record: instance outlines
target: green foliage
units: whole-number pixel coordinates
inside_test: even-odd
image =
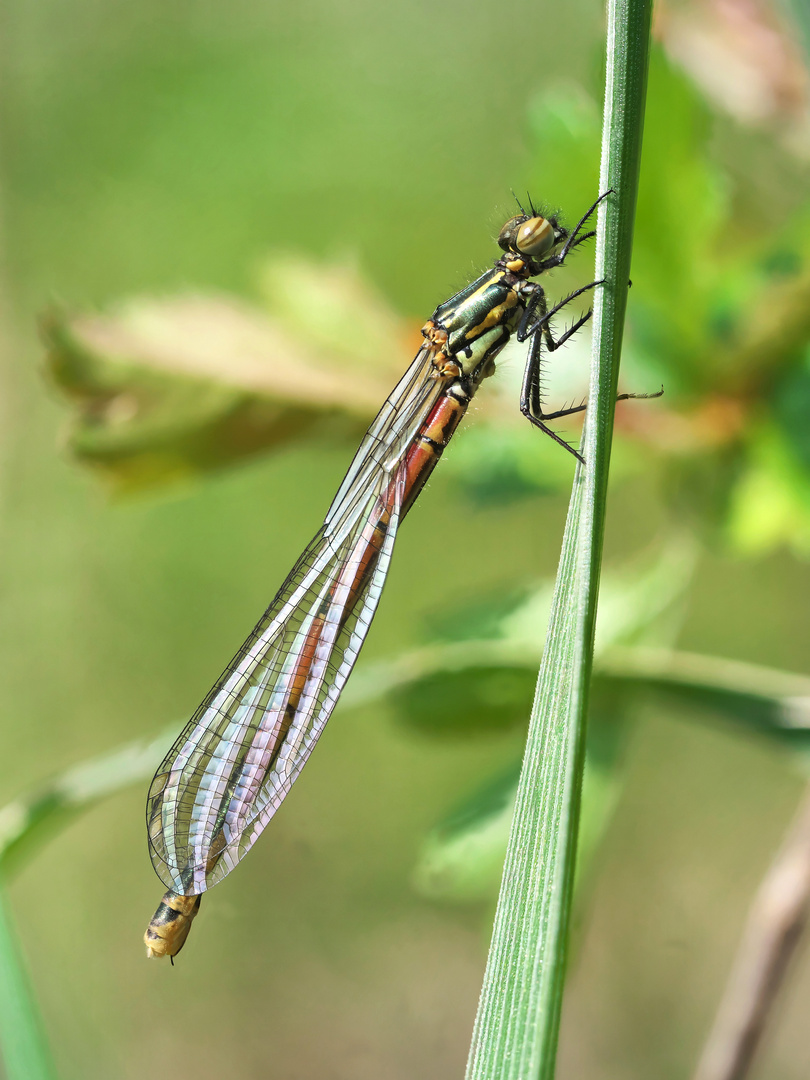
[[[654,49],[638,200],[622,390],[666,390],[662,402],[621,405],[611,474],[614,488],[645,471],[664,506],[653,573],[630,565],[623,580],[605,580],[600,601],[600,648],[590,701],[576,878],[580,888],[622,788],[624,752],[641,707],[695,721],[722,722],[790,751],[797,768],[805,770],[809,724],[800,700],[810,696],[803,680],[670,651],[692,588],[691,567],[710,545],[753,557],[787,546],[804,559],[810,552],[810,448],[807,421],[810,320],[810,216],[807,205],[769,206],[751,214],[751,195],[715,156],[715,118],[693,85]],[[419,321],[403,322],[352,265],[309,261],[278,251],[256,274],[259,305],[206,292],[192,313],[188,296],[125,300],[101,316],[56,310],[44,325],[51,375],[75,412],[69,450],[125,492],[154,488],[327,435],[348,453],[419,341]],[[494,990],[497,1009],[515,1016],[514,1043],[506,1046],[495,1026],[485,1051],[493,1076],[530,1058],[529,1069],[549,1075],[563,975],[582,746],[599,514],[604,510],[604,488],[585,494],[578,482],[535,721],[510,864],[516,888],[498,925],[506,973]],[[403,731],[422,739],[497,741],[524,724],[551,594],[548,582],[532,593],[479,601],[434,630],[444,641],[357,673],[347,689],[343,706],[385,702]],[[421,895],[446,902],[490,902],[497,891],[517,789],[517,766],[489,777],[426,835],[412,877]],[[567,490],[573,463],[525,425],[513,409],[490,414],[459,436],[440,472],[484,512]],[[532,97],[527,116],[534,151],[528,172],[532,194],[563,204],[568,222],[598,191],[599,106],[577,83],[569,80]],[[165,738],[148,749],[129,747],[65,774],[0,813],[0,866],[8,877],[83,810],[132,783],[144,783],[162,754]],[[454,228],[413,213],[414,195],[405,192],[394,223],[413,249],[411,263],[389,259],[389,229],[377,236],[373,210],[362,221],[402,309],[432,289],[460,260],[453,246],[445,264],[425,265],[426,251]],[[48,1075],[36,1062],[39,1026],[7,923],[0,931],[0,1026],[10,1077]],[[285,204],[293,187],[307,212],[285,214],[280,235],[284,247],[322,250],[326,215],[311,214],[310,178],[317,162],[344,152],[345,183],[355,198],[356,161],[335,136],[331,154],[314,138],[311,162],[281,184]],[[234,49],[233,68],[198,72],[206,91],[191,107],[199,144],[207,140],[211,106],[243,61]],[[139,188],[123,237],[126,258],[146,258],[140,222],[153,194]],[[196,208],[210,209],[200,183],[184,166],[171,181]],[[552,281],[561,294],[589,277],[585,252]],[[543,965],[509,933],[508,919],[525,924]],[[677,530],[693,553],[674,557],[660,538]],[[252,152],[222,163],[232,177],[256,166]],[[268,194],[252,190],[253,210],[238,227],[251,231]],[[589,436],[609,434],[604,385],[601,409]],[[248,373],[241,350],[246,333],[254,344],[255,364]],[[242,254],[226,271],[230,287],[245,273]],[[179,115],[163,138],[171,144],[190,118]],[[502,560],[511,537],[500,535],[490,557]],[[258,49],[248,83],[268,66]],[[193,279],[199,253],[191,250],[183,273]],[[427,141],[422,130],[408,152],[415,158]],[[571,362],[571,350],[548,365],[556,370]],[[467,103],[469,80],[454,90]],[[380,205],[391,194],[380,182]]]
[[[458,735],[492,734],[525,724],[526,703],[530,698],[536,675],[530,670],[485,664],[463,672],[437,672],[402,689],[395,702],[396,712],[416,729],[421,729],[431,734]]]
[[[29,985],[6,899],[4,881],[0,875],[0,1050],[7,1080],[54,1080],[55,1075],[46,1036],[35,998]]]
[[[618,479],[631,474],[643,448],[658,467],[660,485],[698,529],[724,539],[739,551],[758,554],[785,543],[803,554],[810,544],[810,454],[803,420],[810,318],[810,214],[805,206],[757,221],[740,211],[733,181],[711,154],[712,113],[696,89],[658,50],[653,50],[628,314],[625,389],[650,391],[663,384],[666,395],[649,421],[651,406],[625,405],[619,430]],[[78,406],[70,446],[79,459],[102,469],[120,488],[141,488],[208,470],[318,434],[352,443],[419,340],[415,327],[409,331],[353,266],[317,265],[280,253],[263,263],[257,276],[265,311],[216,297],[201,297],[192,320],[187,301],[130,301],[102,318],[54,313],[45,324],[52,376]],[[566,489],[571,464],[537,439],[511,407],[470,432],[448,456],[445,471],[476,504],[494,505]],[[567,216],[594,199],[599,125],[597,103],[576,83],[560,83],[533,99],[527,116],[534,147],[530,188],[539,195],[565,193]],[[580,283],[582,262],[554,278],[561,291]],[[244,338],[253,334],[251,371],[243,370]],[[549,366],[553,375],[566,364],[557,356]],[[318,398],[318,384],[331,387],[326,398]]]
[[[705,101],[682,73],[674,69],[659,50],[653,50],[632,270],[626,366],[634,390],[664,384],[665,396],[655,430],[635,431],[659,455],[663,488],[677,491],[675,504],[700,530],[719,530],[738,551],[759,554],[785,543],[801,553],[808,551],[810,471],[805,418],[806,349],[810,334],[810,238],[807,205],[759,221],[739,212],[732,181],[711,154],[712,115]],[[536,174],[547,184],[579,195],[597,144],[597,107],[579,88],[562,86],[536,100],[529,115],[536,148]],[[711,516],[701,493],[710,490]]]

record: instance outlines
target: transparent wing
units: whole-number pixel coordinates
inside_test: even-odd
[[[223,878],[247,852],[275,812],[305,764],[334,707],[356,659],[377,606],[387,573],[405,496],[405,452],[441,389],[422,350],[379,414],[360,447],[322,528],[304,551],[270,607],[172,747],[155,775],[148,798],[147,816],[152,862],[164,885],[180,894],[201,893]]]
[[[327,514],[324,522],[329,536],[344,518],[353,499],[372,483],[372,477],[382,468],[391,473],[412,441],[417,430],[441,393],[443,382],[436,378],[433,363],[434,350],[425,344],[418,353],[407,371],[385,402],[363,439]]]

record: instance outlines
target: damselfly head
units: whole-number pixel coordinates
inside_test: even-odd
[[[530,217],[524,213],[511,218],[503,227],[498,238],[498,244],[505,251],[535,258],[541,257],[546,254],[565,237],[564,231],[552,221],[538,215]]]

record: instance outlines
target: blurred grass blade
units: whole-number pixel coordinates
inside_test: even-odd
[[[500,1078],[552,1080],[554,1073],[575,862],[586,723],[614,409],[630,264],[648,64],[651,0],[609,0],[608,15],[606,101],[600,190],[614,192],[599,211],[596,277],[606,283],[596,294],[589,412],[582,442],[588,467],[578,469],[568,515],[547,640],[531,720],[490,951],[474,1032],[467,1072],[468,1080]]]
[[[149,780],[182,726],[177,723],[167,728],[150,742],[135,741],[73,767],[55,777],[38,790],[22,796],[0,809],[0,874],[8,880],[45,839],[58,832],[77,815],[95,805],[99,800],[126,788],[135,783]]]
[[[741,731],[775,740],[796,754],[795,764],[805,774],[810,750],[810,679],[806,676],[728,659],[665,649],[614,646],[599,661],[598,679],[625,693],[652,695],[654,701],[674,706],[689,721],[716,722],[718,718],[732,723]]]
[[[74,817],[100,800],[136,782],[149,779],[179,730],[177,723],[149,743],[135,742],[67,770],[37,791],[14,801],[0,811],[0,1055],[7,1080],[56,1080],[41,1018],[25,970],[5,893],[5,882],[45,839],[59,831]]]
[[[14,930],[11,922],[4,884],[0,877],[0,1053],[7,1080],[56,1080],[43,1025],[30,988]]]
[[[805,676],[714,657],[655,648],[612,646],[599,662],[593,683],[603,694],[622,695],[627,704],[641,693],[687,709],[690,721],[721,716],[755,734],[779,740],[805,758],[810,750],[810,680]],[[462,723],[468,712],[498,711],[502,703],[492,706],[496,690],[500,698],[514,679],[522,685],[536,663],[536,649],[522,640],[493,639],[446,643],[415,650],[390,661],[369,665],[354,675],[341,700],[344,708],[366,707],[387,700],[396,708],[400,722],[426,736],[469,738],[475,731]],[[65,770],[33,791],[19,796],[0,810],[0,873],[10,881],[41,845],[103,799],[151,778],[182,725],[175,721],[150,741],[136,740]],[[430,724],[407,708],[411,696],[421,702],[434,692],[438,681],[449,681],[454,689],[476,688],[475,676],[483,671],[482,700],[461,697],[429,716]],[[487,735],[510,726],[500,717],[494,726],[480,728]]]

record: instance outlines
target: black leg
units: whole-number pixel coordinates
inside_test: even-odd
[[[550,329],[550,318],[573,299],[602,282],[594,282],[577,290],[550,310],[542,287],[535,285],[527,302],[525,310],[516,331],[517,341],[529,340],[530,344],[521,388],[520,405],[521,412],[533,424],[562,446],[584,464],[584,460],[578,452],[547,425],[547,421],[575,414],[586,410],[588,402],[547,413],[542,408],[541,377],[542,342],[545,341],[548,351],[553,352],[568,340],[592,316],[590,310],[573,323],[556,341]],[[663,386],[660,391],[650,394],[619,394],[616,400],[645,399],[660,397],[663,393]]]
[[[658,392],[641,394],[637,393],[626,393],[617,395],[616,401],[629,400],[633,400],[654,399],[663,396],[664,392],[663,385]]]
[[[552,309],[548,310],[543,290],[537,285],[527,304],[526,309],[516,331],[517,341],[522,342],[542,329],[544,333],[549,351],[553,351],[561,345],[589,319],[592,313],[590,310],[575,323],[558,341],[554,341],[549,327],[550,319],[572,300],[605,281],[602,279],[576,290],[560,302]],[[539,309],[540,315],[532,324],[532,317]]]
[[[581,412],[586,410],[588,406],[587,401],[582,402],[580,405],[566,408],[550,413],[543,412],[538,400],[538,405],[536,409],[534,407],[534,402],[532,402],[533,412],[533,416],[544,421],[551,420]],[[664,392],[663,388],[657,392],[640,394],[636,393],[624,393],[616,396],[616,401],[649,399],[661,397]]]
[[[529,329],[535,314],[539,308],[541,320],[547,313],[548,309],[543,288],[538,283],[531,283],[525,287],[531,290],[525,309],[516,329],[515,334],[517,341],[523,343],[530,335]]]
[[[579,236],[579,231],[604,199],[611,193],[613,189],[609,189],[598,198],[583,216],[568,237],[559,253],[541,262],[541,272],[562,265],[565,259],[572,249],[587,240],[592,238],[597,234],[593,230]]]
[[[543,422],[547,419],[568,415],[573,412],[581,411],[585,406],[546,415],[542,413],[540,394],[540,362],[541,332],[536,332],[531,339],[529,351],[522,384],[520,400],[520,410],[527,419],[570,453],[584,465],[584,459],[572,446]]]
[[[597,208],[601,202],[611,194],[613,189],[609,189],[597,198],[597,199],[582,217],[575,228],[572,232],[560,253],[563,258],[571,248],[582,242],[586,239],[595,235],[595,231],[590,232],[584,236],[577,239],[577,235],[585,223],[591,216]]]

